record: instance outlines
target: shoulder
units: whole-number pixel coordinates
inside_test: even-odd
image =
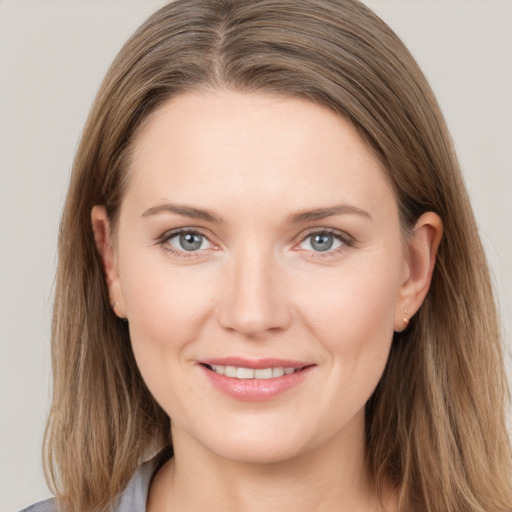
[[[42,501],[32,505],[19,512],[58,512],[58,511],[55,499],[49,499]]]
[[[172,448],[169,445],[151,459],[140,465],[127,485],[123,492],[119,494],[113,504],[112,512],[146,512],[146,505],[150,486],[154,476],[158,470],[173,454]]]
[[[154,469],[153,460],[140,466],[135,473],[124,490],[119,494],[114,502],[112,512],[145,512],[145,505],[151,479]],[[20,511],[21,512],[58,512],[57,501],[53,498],[36,503]]]
[[[149,488],[154,475],[161,465],[172,456],[172,449],[168,447],[151,459],[139,466],[128,483],[126,487],[116,498],[113,504],[112,512],[145,512]],[[22,510],[19,512],[59,512],[56,499],[49,499],[37,503]]]
[[[158,466],[158,458],[154,458],[138,467],[136,471],[124,490],[119,494],[114,502],[113,512],[145,512],[149,488],[154,474]]]
[[[140,466],[134,474],[127,486],[117,497],[113,507],[112,512],[145,512],[145,508],[150,482],[154,469],[154,465],[151,461]],[[59,512],[56,499],[48,499],[32,505],[19,512]]]

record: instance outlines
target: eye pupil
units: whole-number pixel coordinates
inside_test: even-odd
[[[182,233],[179,238],[180,245],[184,250],[189,251],[193,251],[197,250],[201,247],[203,240],[202,235],[195,233]]]
[[[325,234],[316,234],[311,237],[311,245],[315,251],[326,251],[330,249],[333,245],[334,241],[334,237],[332,235],[324,233]]]

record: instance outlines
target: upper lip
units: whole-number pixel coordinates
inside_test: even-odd
[[[269,358],[248,359],[241,357],[224,357],[222,358],[214,358],[197,361],[201,364],[212,366],[230,366],[254,369],[260,369],[281,367],[288,368],[303,368],[307,366],[310,366],[314,363],[301,361],[285,359]]]

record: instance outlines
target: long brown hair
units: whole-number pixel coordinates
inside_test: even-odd
[[[367,458],[377,486],[392,485],[398,491],[400,511],[491,512],[512,510],[511,457],[505,419],[508,392],[502,359],[500,334],[486,259],[445,122],[428,83],[402,42],[383,21],[357,0],[178,0],[155,13],[128,41],[112,64],[92,107],[74,163],[72,178],[62,219],[53,325],[54,397],[45,439],[46,475],[63,508],[78,512],[104,510],[125,485],[144,455],[169,443],[169,419],[145,387],[132,354],[127,324],[111,313],[101,262],[95,248],[89,213],[94,204],[105,204],[113,227],[127,181],[132,140],[143,123],[163,102],[182,92],[204,87],[224,87],[243,92],[255,91],[303,98],[328,107],[351,122],[379,158],[395,193],[404,230],[410,229],[422,212],[435,211],[444,221],[444,234],[428,297],[406,331],[395,336],[386,370],[366,409]]]

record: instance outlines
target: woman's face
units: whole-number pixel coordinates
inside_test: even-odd
[[[173,437],[195,443],[206,451],[229,459],[259,462],[284,460],[320,447],[361,445],[364,431],[364,406],[379,381],[387,360],[394,329],[403,329],[403,284],[409,276],[395,198],[375,157],[349,123],[323,107],[303,100],[223,91],[190,93],[174,98],[155,113],[138,136],[131,166],[132,175],[120,210],[115,249],[115,266],[110,275],[110,289],[118,314],[127,317],[136,360],[148,388],[172,420]]]

